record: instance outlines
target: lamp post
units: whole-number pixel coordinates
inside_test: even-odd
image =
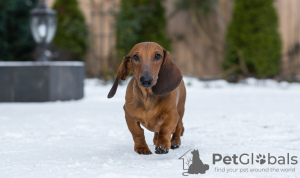
[[[47,61],[49,60],[46,55],[45,53],[48,45],[52,40],[55,34],[57,26],[56,15],[56,11],[51,9],[46,6],[45,0],[40,0],[38,6],[30,11],[30,24],[31,32],[33,36],[35,41],[38,45],[38,56],[36,60],[39,61]]]

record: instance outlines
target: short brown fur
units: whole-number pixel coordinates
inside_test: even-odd
[[[126,122],[135,142],[134,149],[138,154],[151,154],[151,151],[146,143],[143,130],[140,125],[140,124],[149,130],[155,132],[153,141],[155,145],[155,152],[159,154],[168,153],[169,148],[178,148],[181,143],[180,137],[183,135],[184,129],[182,121],[184,110],[186,96],[186,92],[183,80],[182,79],[182,75],[176,65],[171,58],[170,54],[158,44],[153,42],[143,42],[135,45],[126,57],[124,57],[118,71],[118,75],[108,95],[108,98],[113,97],[116,92],[120,78],[124,81],[131,70],[134,74],[127,87],[124,107]],[[144,75],[148,75],[153,77],[153,82],[150,87],[143,87],[140,82],[140,78]],[[156,54],[160,55],[161,59],[157,60],[153,60]],[[134,54],[139,57],[139,62],[133,59]]]

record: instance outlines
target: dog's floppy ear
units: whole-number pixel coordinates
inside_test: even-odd
[[[110,98],[112,98],[115,94],[117,90],[119,81],[120,79],[125,80],[128,75],[130,71],[127,65],[128,62],[130,58],[129,56],[125,56],[122,61],[118,69],[118,73],[114,83],[107,97]]]
[[[153,94],[154,93],[158,95],[163,95],[168,93],[175,89],[180,83],[182,79],[182,75],[180,71],[172,59],[169,52],[165,50],[164,51],[164,57],[162,65],[158,75],[158,79],[156,85],[152,87]]]

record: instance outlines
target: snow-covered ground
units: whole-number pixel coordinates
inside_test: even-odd
[[[182,177],[183,167],[183,161],[177,159],[190,149],[198,149],[202,162],[210,166],[205,175],[188,175],[194,177],[295,177],[300,176],[300,163],[293,165],[286,160],[284,165],[275,164],[271,165],[266,164],[262,165],[256,163],[252,165],[232,164],[227,165],[222,162],[212,163],[212,155],[217,153],[223,156],[241,155],[243,153],[252,154],[259,154],[287,157],[287,152],[291,156],[297,156],[298,163],[300,159],[300,84],[289,84],[285,82],[278,83],[272,80],[260,81],[249,79],[239,84],[229,84],[222,80],[207,82],[200,81],[194,78],[184,78],[187,89],[186,111],[183,120],[185,131],[182,141],[182,146],[176,150],[171,150],[167,155],[139,155],[133,151],[133,141],[125,121],[123,107],[126,84],[119,86],[117,93],[113,99],[105,98],[112,84],[103,85],[101,81],[94,79],[87,79],[85,85],[85,98],[78,101],[35,103],[0,103],[0,177],[118,177]],[[154,154],[153,132],[145,131],[146,141]],[[271,172],[271,168],[293,168],[287,172]],[[265,168],[268,172],[250,172],[250,168]],[[233,173],[226,173],[227,168],[238,169]],[[246,168],[249,172],[239,173],[240,168]],[[216,168],[226,168],[225,172],[216,171]]]

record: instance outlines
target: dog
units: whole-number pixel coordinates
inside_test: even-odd
[[[125,80],[130,71],[134,74],[127,86],[124,108],[126,121],[134,141],[134,150],[139,154],[152,154],[145,140],[144,131],[141,127],[140,124],[154,133],[153,141],[155,145],[155,154],[164,154],[168,153],[170,148],[175,149],[181,145],[181,141],[180,137],[183,136],[184,129],[182,120],[185,108],[186,92],[185,86],[182,78],[182,74],[172,59],[169,52],[158,44],[153,42],[143,42],[135,45],[131,50],[128,55],[124,57],[119,67],[116,79],[108,95],[108,98],[112,98],[115,94],[118,86],[119,80]]]

